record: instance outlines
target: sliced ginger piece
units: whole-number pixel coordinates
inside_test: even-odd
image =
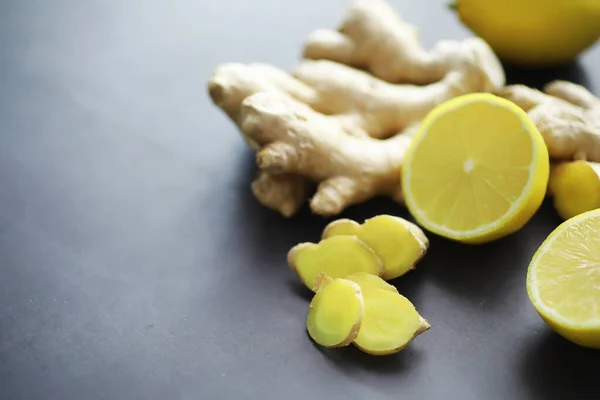
[[[358,335],[364,315],[364,301],[360,286],[352,281],[338,278],[329,280],[325,279],[325,283],[315,295],[310,303],[306,321],[307,330],[311,338],[320,345],[327,347],[341,347],[349,345]]]
[[[382,262],[372,249],[354,236],[335,236],[321,241],[317,244],[313,243],[302,243],[293,247],[288,254],[288,263],[291,269],[295,271],[301,280],[307,287],[316,292],[321,284],[319,277],[320,273],[324,273],[332,278],[344,278],[353,273],[364,272],[379,276],[383,273]]]
[[[557,212],[562,219],[567,220],[575,216],[595,209],[600,208],[600,163],[578,160],[576,161],[560,163],[553,167],[550,174],[549,187],[549,192],[553,197],[554,206]]]
[[[393,292],[398,293],[396,287],[386,282],[385,280],[378,276],[362,272],[358,272],[350,275],[345,278],[358,284],[363,292],[367,290],[374,289],[379,289]]]
[[[416,225],[402,218],[390,215],[379,215],[367,220],[362,224],[346,219],[342,219],[332,222],[324,229],[323,236],[325,238],[341,235],[355,235],[375,252],[383,262],[384,267],[383,278],[387,280],[396,278],[413,269],[415,265],[425,254],[429,245],[429,241],[421,229]]]
[[[324,230],[322,234],[322,239],[325,239],[329,237],[342,235],[349,236],[355,236],[360,228],[360,224],[355,221],[350,219],[343,218],[334,221],[328,224]]]
[[[387,290],[375,289],[367,289],[362,292],[364,303],[364,317],[358,334],[353,343],[362,351],[373,355],[387,355],[399,352],[403,349],[417,336],[431,328],[429,323],[419,315],[413,304],[406,298],[398,293]]]

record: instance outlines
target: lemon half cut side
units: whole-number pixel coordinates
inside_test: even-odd
[[[560,335],[577,344],[587,347],[600,348],[600,209],[581,214],[562,223],[548,236],[534,255],[527,270],[527,291],[532,304],[545,322]]]
[[[539,208],[546,194],[549,172],[549,156],[543,138],[526,113],[510,101],[488,93],[473,93],[454,98],[433,109],[425,118],[407,152],[402,171],[402,188],[408,209],[420,225],[431,232],[450,239],[468,243],[484,243],[510,234],[523,227]]]

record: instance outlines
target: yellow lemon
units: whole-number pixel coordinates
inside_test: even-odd
[[[532,304],[547,324],[564,337],[573,342],[586,347],[600,348],[600,210],[594,210],[582,214],[563,222],[546,239],[535,254],[529,266],[527,276],[527,291]]]
[[[536,66],[545,66],[565,63],[570,61],[597,41],[600,36],[600,1],[595,0],[457,0],[453,6],[463,24],[487,42],[502,59],[518,64]]]
[[[542,136],[524,111],[511,102],[488,93],[475,93],[457,97],[438,106],[427,115],[408,150],[402,170],[402,187],[408,209],[418,222],[429,231],[454,240],[469,243],[481,243],[500,238],[514,232],[524,226],[540,206],[545,196],[549,173],[549,157]]]

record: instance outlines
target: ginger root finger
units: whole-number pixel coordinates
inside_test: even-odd
[[[209,94],[213,102],[227,114],[236,123],[242,101],[250,95],[261,92],[269,92],[282,93],[306,103],[311,103],[316,94],[312,88],[295,79],[283,70],[267,64],[259,63],[246,64],[234,62],[220,65],[214,70],[207,84]]]
[[[355,237],[349,236],[339,236],[323,240],[318,243],[302,243],[295,246],[288,252],[288,264],[306,286],[313,291],[317,291],[322,282],[321,275],[323,273],[332,278],[343,278],[353,273],[364,272],[379,276],[383,270],[382,263],[378,256],[367,246]]]
[[[354,235],[373,250],[383,262],[384,270],[382,277],[387,280],[391,280],[403,275],[414,268],[416,263],[425,255],[429,246],[429,240],[418,226],[411,222],[399,217],[388,215],[380,215],[369,219],[361,224],[345,219],[338,221],[334,221],[325,228],[322,235],[323,238],[333,237],[337,235]]]
[[[404,130],[410,125],[420,122],[430,110],[441,103],[457,96],[479,90],[486,91],[492,90],[496,87],[487,82],[487,77],[482,69],[471,65],[467,62],[455,71],[447,74],[439,80],[424,86],[409,84],[391,84],[359,70],[327,60],[306,61],[299,64],[292,72],[293,76],[315,90],[318,94],[312,98],[313,102],[307,104],[316,111],[326,115],[352,116],[351,122],[344,127],[356,126],[373,138],[386,138]],[[353,136],[365,136],[365,135],[351,131]]]
[[[344,279],[334,279],[317,292],[311,301],[306,320],[306,326],[310,337],[319,345],[331,348],[347,346],[353,342],[359,332],[364,315],[364,302],[360,286],[352,281]]]
[[[285,217],[292,217],[305,203],[309,196],[312,185],[304,178],[298,175],[290,174],[271,174],[265,171],[260,171],[251,185],[251,189],[254,195],[261,204],[269,208],[277,211]]]
[[[420,334],[430,329],[430,324],[423,318],[419,314],[412,303],[408,299],[396,292],[378,289],[367,289],[362,292],[364,303],[364,315],[359,332],[353,344],[362,351],[372,355],[388,355],[396,353],[403,349]]]
[[[559,160],[583,160],[600,162],[600,109],[593,95],[581,86],[556,80],[545,87],[546,93],[521,85],[512,85],[499,90],[497,94],[515,103],[528,113],[542,135],[547,146],[550,157]]]
[[[431,51],[425,51],[421,46],[416,27],[408,23],[384,0],[361,0],[353,3],[348,9],[345,17],[337,31],[320,29],[311,34],[306,41],[303,56],[309,59],[326,59],[369,71],[372,75],[389,82],[409,82],[415,84],[426,84],[440,80],[452,69],[457,58],[468,59],[489,73],[488,78],[493,86],[498,87],[503,86],[505,78],[502,67],[491,49],[483,40],[476,38],[469,39],[462,42],[454,41],[442,41]]]
[[[378,289],[385,290],[393,292],[398,293],[396,287],[386,282],[385,280],[378,276],[362,272],[349,275],[345,278],[354,282],[358,284],[363,292],[370,289]]]
[[[394,196],[400,189],[399,173],[404,156],[411,140],[410,136],[398,135],[386,140],[353,137],[346,134],[337,122],[336,118],[319,114],[306,105],[285,96],[268,93],[258,93],[247,98],[242,104],[241,121],[240,126],[247,136],[256,142],[267,143],[272,142],[285,143],[296,149],[296,163],[284,163],[263,165],[264,170],[271,172],[285,172],[303,176],[314,182],[321,182],[311,202],[311,208],[314,213],[325,216],[334,215],[342,211],[347,206],[363,202],[378,195]],[[273,153],[271,158],[277,158]]]
[[[587,89],[580,85],[565,81],[557,80],[552,82],[551,82],[545,86],[544,91],[547,94],[564,100],[570,103],[583,108],[591,108],[600,107],[600,99],[599,99]]]
[[[554,207],[561,218],[566,220],[585,212],[600,208],[600,163],[589,162],[578,160],[579,161],[564,162],[558,164],[552,168],[549,183],[549,191],[553,198]]]
[[[281,93],[304,102],[313,102],[316,95],[313,89],[295,79],[288,73],[280,69],[267,64],[255,63],[250,64],[234,63],[227,63],[217,67],[208,82],[208,91],[213,103],[222,109],[239,128],[241,105],[244,99],[256,93],[263,92],[270,92]],[[310,182],[305,178],[291,174],[283,174],[275,176],[262,170],[251,185],[253,193],[260,203],[269,208],[277,211],[285,217],[290,217],[296,213],[308,199],[309,195]],[[240,129],[243,137],[247,144],[255,151],[259,151],[263,144],[249,137]]]
[[[339,32],[328,35],[328,48],[348,53],[356,45],[365,50],[365,57],[380,60],[369,64],[371,72],[390,66],[397,79],[375,72],[377,77],[331,60],[305,60],[290,73],[269,65],[229,63],[216,68],[208,83],[208,91],[214,104],[221,108],[238,127],[249,146],[258,153],[257,163],[261,172],[252,187],[259,202],[289,217],[300,209],[300,198],[308,199],[309,187],[318,187],[310,202],[312,212],[324,216],[336,215],[348,206],[366,201],[375,196],[389,196],[399,203],[404,201],[398,180],[402,160],[412,133],[421,120],[432,108],[453,97],[472,92],[489,92],[504,85],[504,72],[499,62],[483,41],[476,39],[457,41],[441,41],[428,53],[420,47],[415,28],[406,24],[384,1],[379,2],[355,6],[357,11],[355,21]],[[269,120],[275,124],[270,127],[252,117],[247,109],[257,105],[259,94],[268,94],[273,100],[268,109],[254,110],[254,117]],[[391,44],[391,60],[370,43],[388,46],[382,40],[390,31],[403,36]],[[292,115],[284,116],[282,112],[273,112],[277,101],[285,98],[290,101],[281,103]],[[290,123],[300,128],[302,140],[296,138]],[[390,140],[375,145],[373,138]],[[295,120],[307,117],[309,121],[300,124]],[[359,34],[351,33],[353,23]],[[326,143],[326,148],[318,149],[320,143]],[[387,13],[384,23],[378,18]],[[359,150],[369,148],[364,156]],[[279,118],[272,118],[271,113],[279,114]],[[284,193],[276,194],[279,186]]]

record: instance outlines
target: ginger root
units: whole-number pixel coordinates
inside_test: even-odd
[[[353,342],[359,332],[364,315],[364,302],[360,286],[352,281],[344,279],[333,279],[321,288],[315,295],[311,301],[306,320],[306,326],[310,337],[318,344],[330,348],[347,346]]]
[[[301,243],[293,247],[288,253],[288,264],[306,286],[315,293],[323,283],[322,273],[332,278],[344,278],[349,275],[358,272],[364,272],[378,276],[382,275],[383,269],[382,262],[373,250],[354,236],[338,236],[321,240],[318,244],[312,243]]]
[[[357,237],[377,254],[383,263],[383,278],[389,280],[399,277],[414,268],[415,264],[425,255],[429,245],[429,240],[418,226],[411,222],[399,217],[388,215],[378,215],[365,221],[361,224],[348,219],[337,220],[327,225],[323,232],[323,238],[328,238],[340,235],[352,235]]]
[[[362,351],[372,355],[389,355],[402,351],[414,338],[431,328],[429,322],[421,317],[411,302],[405,297],[393,291],[377,289],[367,289],[362,291],[364,303],[364,316],[358,334],[354,340],[354,345]]]
[[[600,207],[599,163],[600,159],[600,100],[583,86],[564,81],[553,81],[544,87],[544,92],[521,85],[510,85],[496,93],[514,102],[527,112],[544,138],[550,156],[555,162],[550,174],[548,194],[553,197],[554,206],[561,218],[568,219],[574,216]]]
[[[582,160],[600,162],[600,100],[582,86],[567,81],[553,81],[544,87],[544,92],[522,85],[510,85],[498,91],[498,95],[510,100],[526,111],[544,138],[550,157],[556,160]]]
[[[504,71],[492,51],[482,40],[475,38],[462,41],[442,41],[431,51],[425,51],[419,44],[414,27],[406,23],[382,0],[357,1],[351,8],[339,31],[318,31],[309,37],[304,53],[304,59],[290,74],[275,67],[259,63],[251,64],[229,63],[217,67],[207,85],[212,101],[223,110],[239,128],[249,145],[256,151],[259,175],[252,185],[254,194],[262,204],[288,217],[296,213],[317,187],[310,201],[311,212],[324,216],[336,215],[350,205],[361,203],[375,196],[389,196],[402,203],[399,178],[404,155],[418,124],[433,107],[449,99],[466,93],[492,91],[504,85]],[[366,68],[371,74],[353,67]]]

